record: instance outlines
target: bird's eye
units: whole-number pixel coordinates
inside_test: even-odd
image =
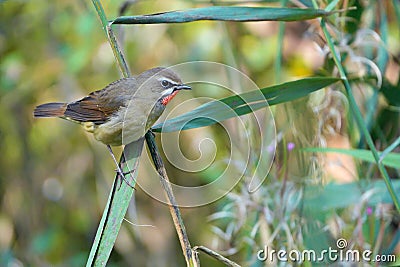
[[[161,83],[164,88],[168,88],[171,87],[171,82],[170,82],[167,80],[162,80],[162,82]]]

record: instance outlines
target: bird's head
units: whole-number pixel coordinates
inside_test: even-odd
[[[191,90],[191,87],[183,83],[180,77],[173,71],[166,68],[158,67],[146,71],[140,74],[140,79],[144,79],[145,88],[151,90],[146,92],[152,95],[165,106],[169,103],[176,94],[181,90]]]

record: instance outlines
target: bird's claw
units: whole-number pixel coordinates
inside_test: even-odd
[[[135,189],[135,187],[126,179],[125,175],[127,175],[132,173],[136,170],[134,169],[124,173],[119,167],[118,169],[114,170],[118,173],[118,177],[122,178],[121,179],[121,185],[120,183],[119,188],[121,187],[122,183],[123,180],[127,185],[133,189]]]

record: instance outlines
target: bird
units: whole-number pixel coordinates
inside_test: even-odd
[[[162,114],[168,104],[176,95],[181,90],[191,90],[190,86],[183,83],[178,74],[168,68],[161,67],[157,67],[145,71],[136,76],[120,79],[111,83],[102,89],[92,92],[87,96],[79,100],[67,103],[61,102],[57,102],[47,103],[36,106],[33,113],[35,118],[52,117],[57,117],[81,124],[86,131],[93,134],[95,139],[105,144],[117,166],[117,170],[123,179],[125,180],[124,176],[116,160],[113,152],[111,146],[116,146],[125,145],[135,141],[141,139]]]

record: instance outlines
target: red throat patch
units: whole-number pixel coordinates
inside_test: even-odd
[[[171,94],[166,96],[163,98],[162,98],[161,102],[165,107],[168,104],[179,91],[177,90],[175,91]]]

